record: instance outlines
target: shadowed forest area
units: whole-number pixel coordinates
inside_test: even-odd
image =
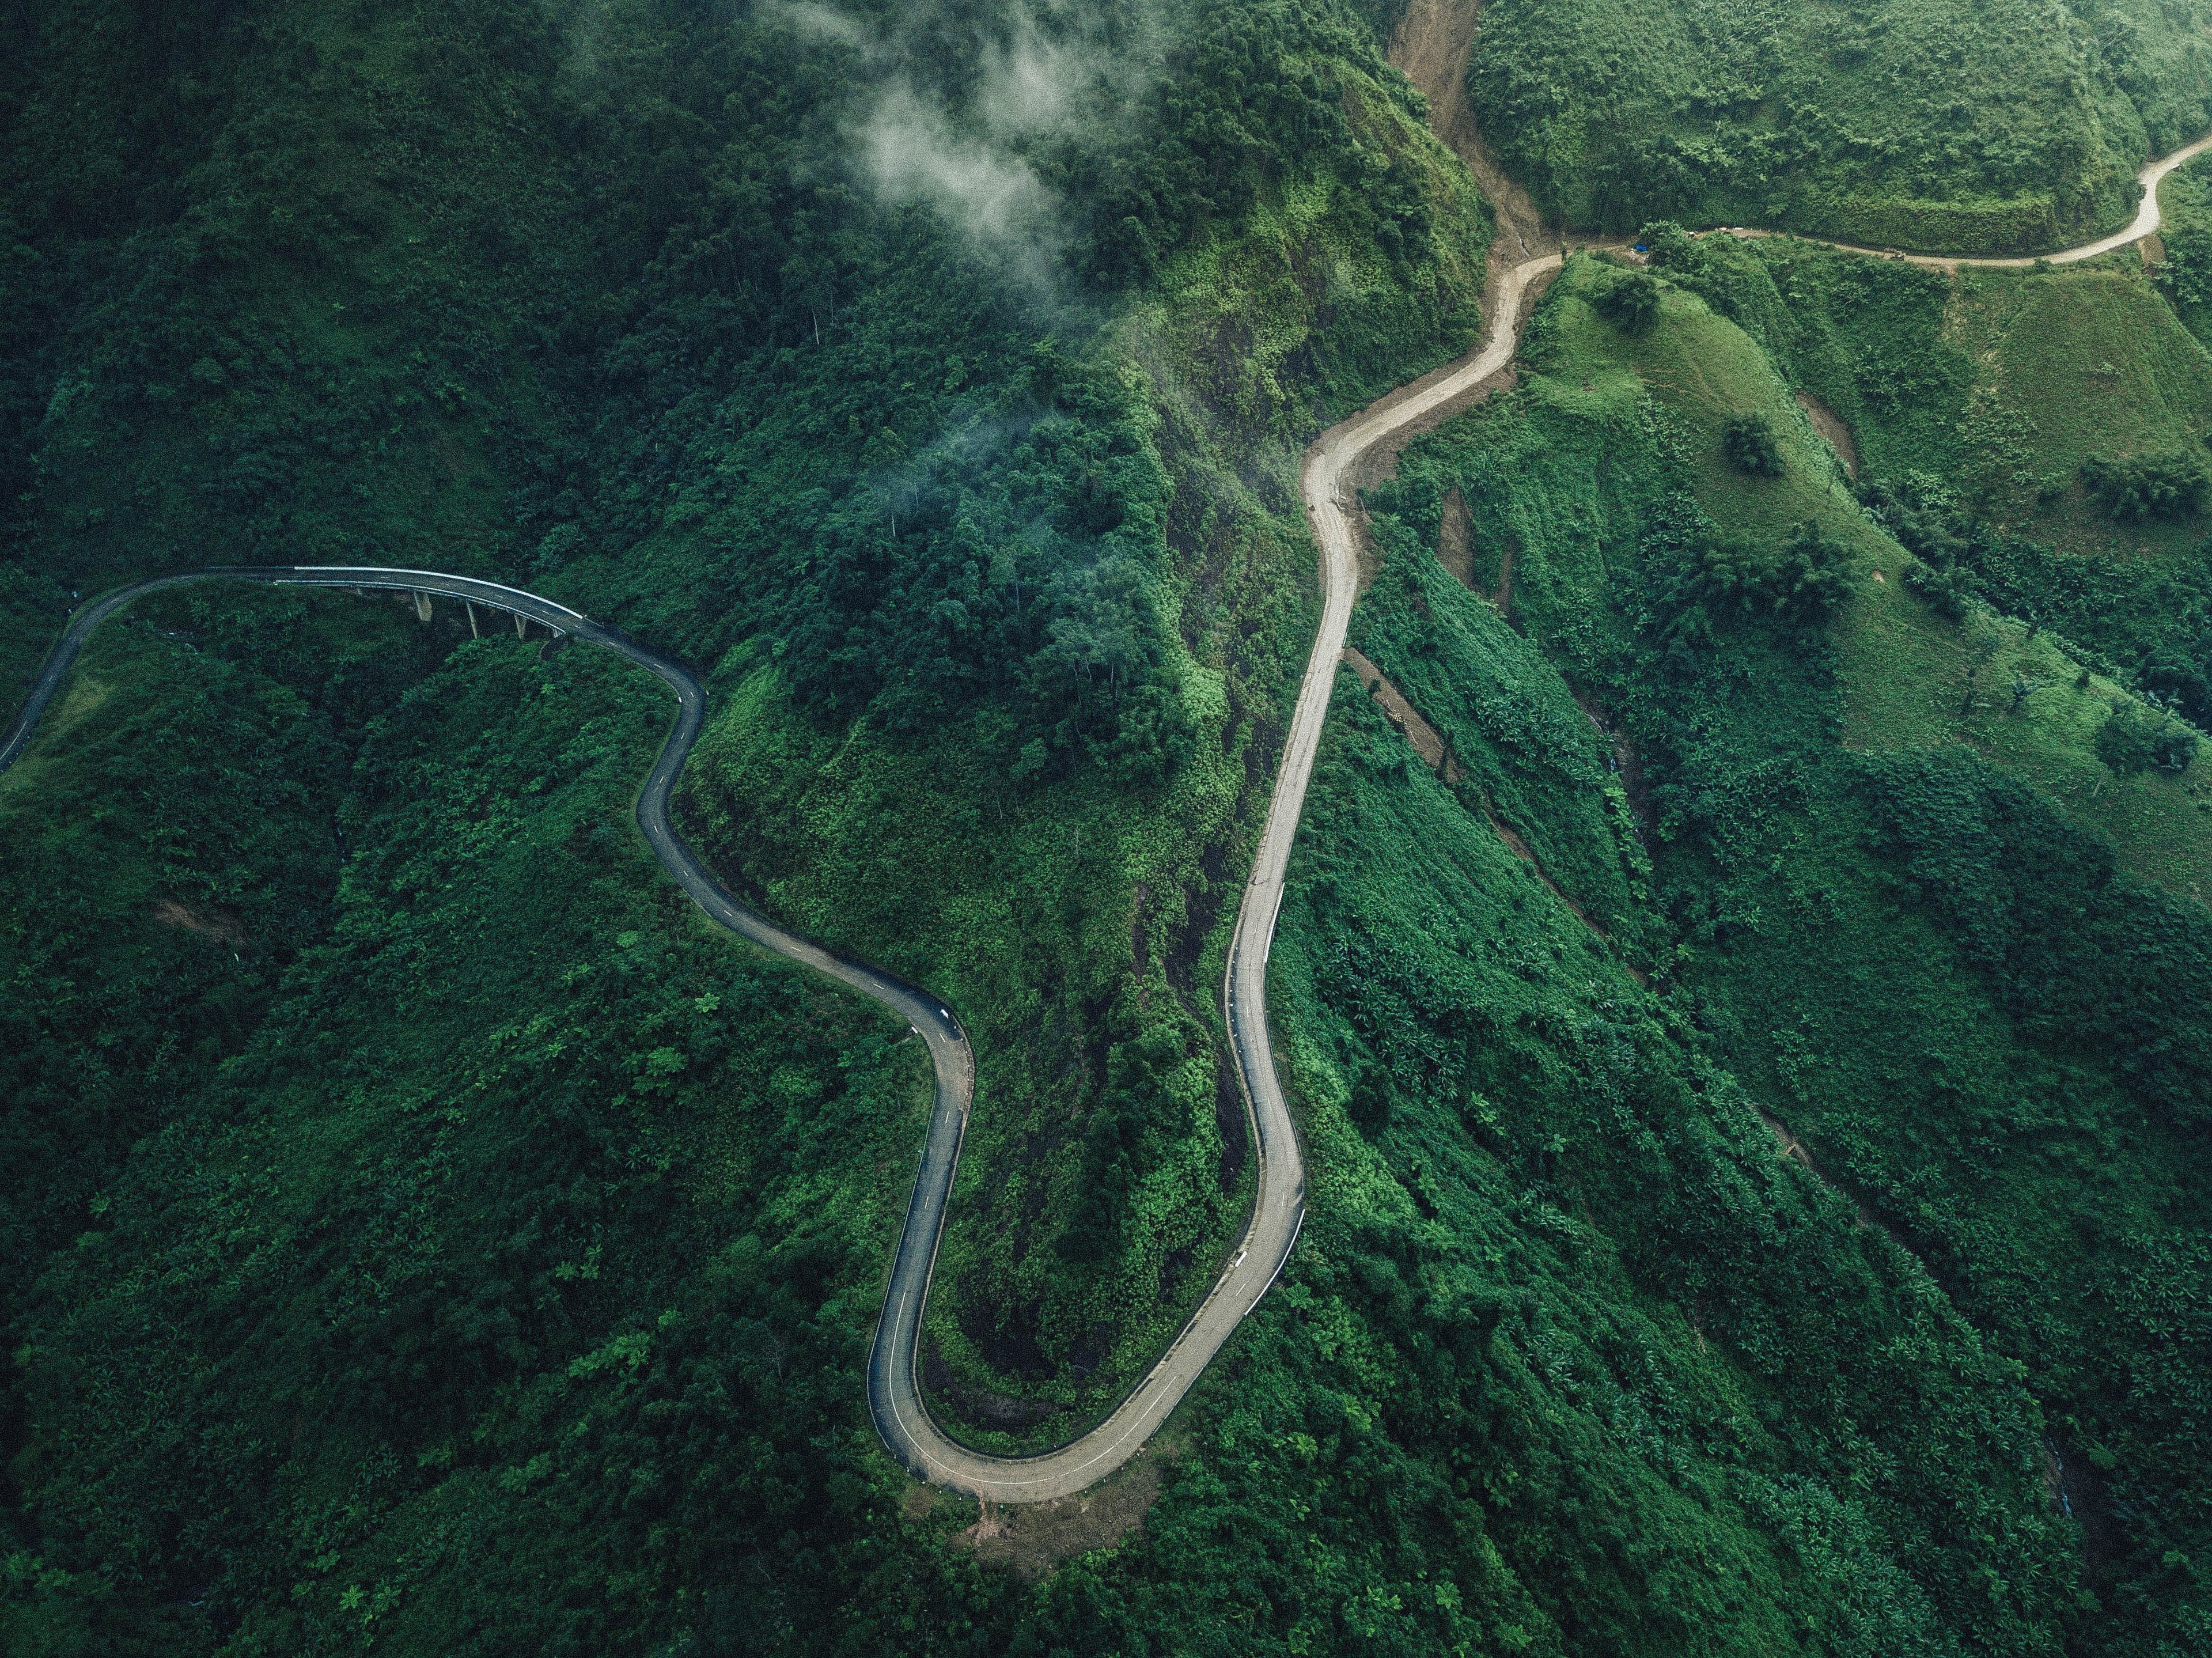
[[[992,1515],[914,1485],[878,1442],[861,1376],[930,1100],[927,1059],[896,1020],[712,929],[660,874],[629,813],[672,710],[645,675],[447,604],[204,585],[148,598],[97,635],[0,794],[0,1645],[11,1654],[630,1653],[2184,1654],[2212,1646],[2207,1155],[2212,803],[2194,763],[2212,708],[2206,164],[2169,179],[2163,244],[2069,269],[1956,272],[1685,230],[1719,219],[1954,252],[2038,250],[2122,222],[2136,167],[2208,124],[2202,21],[2155,5],[1492,5],[1467,82],[1484,135],[1545,208],[1650,248],[1573,258],[1528,324],[1514,386],[1418,440],[1366,496],[1377,564],[1351,640],[1442,745],[1433,768],[1352,672],[1341,673],[1273,956],[1273,1023],[1310,1175],[1306,1226],[1284,1277],[1147,1455],[1143,1497],[1017,1572],[994,1563]],[[72,0],[0,15],[0,682],[18,696],[80,595],[210,562],[389,562],[522,583],[686,659],[714,697],[680,802],[684,833],[748,902],[944,996],[975,1041],[976,1102],[925,1327],[925,1395],[957,1438],[1012,1453],[1071,1438],[1149,1367],[1236,1245],[1255,1179],[1216,987],[1319,598],[1297,459],[1320,428],[1476,344],[1494,212],[1385,54],[1397,9],[1333,0],[834,6],[692,0]]]

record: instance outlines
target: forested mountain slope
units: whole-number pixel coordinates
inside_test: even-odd
[[[113,11],[118,87],[108,106],[72,90],[82,31],[55,18],[22,124],[27,288],[47,315],[27,326],[15,455],[33,569],[72,586],[223,556],[422,563],[539,583],[710,668],[738,647],[770,665],[696,784],[730,875],[826,938],[928,981],[989,1023],[970,1180],[1018,1209],[976,1214],[973,1273],[947,1274],[945,1344],[986,1382],[1055,1379],[1069,1406],[1104,1402],[1206,1280],[1241,1201],[1213,1042],[1191,989],[1262,782],[1286,665],[1300,655],[1302,551],[1290,484],[1297,434],[1473,342],[1486,230],[1472,187],[1430,137],[1359,21],[1319,8],[1203,12],[1171,36],[1149,12],[1048,38],[1012,12],[981,35],[948,19],[616,9],[552,19],[524,4],[452,11],[240,9],[216,32],[136,33]],[[1130,999],[1132,914],[1155,889],[1149,960],[1182,981],[1147,1013]],[[136,201],[83,172],[112,146],[101,113],[145,135]],[[1006,1188],[1014,1168],[1073,1111],[1080,1149]],[[1122,1200],[1150,1179],[1165,1226],[1123,1227]],[[838,815],[885,868],[842,872]],[[1143,1042],[1151,1056],[1106,1098],[1111,1051]],[[827,743],[856,774],[825,778],[799,756]],[[830,902],[779,890],[793,859]],[[745,768],[753,744],[780,758],[766,784]],[[107,203],[114,223],[75,223],[82,201]]]
[[[198,589],[110,626],[1,796],[8,1025],[0,1641],[10,1652],[2173,1652],[2203,1643],[2203,1133],[2204,817],[2188,763],[2209,656],[2192,594],[2204,519],[2175,460],[2212,424],[2185,222],[2158,287],[2135,264],[1966,282],[1807,247],[1651,233],[1653,271],[1576,260],[1545,302],[1513,392],[1422,440],[1372,501],[1376,572],[1352,637],[1442,744],[1434,767],[1343,674],[1275,950],[1273,1017],[1312,1175],[1307,1227],[1284,1278],[1144,1462],[1087,1519],[989,1515],[913,1486],[875,1441],[860,1375],[927,1102],[921,1052],[870,1010],[711,932],[659,877],[626,814],[666,714],[659,689],[581,653],[371,600]],[[976,1044],[976,1108],[929,1311],[925,1390],[950,1430],[994,1450],[1065,1440],[1152,1363],[1242,1224],[1252,1171],[1213,987],[1316,604],[1297,454],[1319,428],[1474,344],[1493,215],[1382,54],[1394,10],[1295,0],[1106,7],[77,0],[6,13],[0,216],[0,671],[27,673],[78,592],[205,562],[374,559],[524,581],[687,658],[715,699],[684,797],[686,829],[738,892],[945,997]],[[1482,128],[1546,202],[1620,227],[1724,214],[1867,237],[2038,238],[2116,218],[2139,156],[2202,123],[2198,29],[2180,12],[1912,9],[1491,7],[1468,84]],[[1856,435],[1856,482],[1801,422],[1801,391]],[[1862,143],[1790,146],[1847,110],[1877,112]]]
[[[1470,67],[1470,100],[1500,158],[1547,210],[1584,224],[1627,231],[1652,218],[1764,223],[1859,243],[1965,253],[2043,252],[2124,222],[2136,167],[2203,132],[2212,108],[2212,39],[2201,9],[2156,0],[1889,0],[1871,6],[1827,0],[1489,0]]]

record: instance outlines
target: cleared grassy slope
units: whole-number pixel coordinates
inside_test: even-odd
[[[2106,269],[2036,274],[1980,270],[1963,275],[1946,320],[1946,342],[1977,363],[1976,384],[1961,414],[1963,461],[1996,521],[2065,551],[2094,557],[2170,557],[2193,549],[2212,525],[2201,513],[2172,523],[2117,524],[2086,494],[2080,471],[2087,460],[2171,452],[2201,452],[2212,429],[2212,359],[2130,261]]]
[[[1521,392],[1415,445],[1378,507],[1403,521],[1391,557],[1449,586],[1429,555],[1446,489],[1463,491],[1479,544],[1515,546],[1514,622],[1591,707],[1617,725],[1633,768],[1660,924],[1651,979],[1762,1110],[1797,1133],[1825,1173],[1911,1249],[2023,1383],[2061,1460],[2086,1551],[2083,1642],[2143,1654],[2198,1626],[2198,1592],[2162,1563],[2203,1546],[2193,1521],[2201,1465],[2183,1447],[2201,1387],[2191,1376],[2206,1297],[2201,1177],[2212,1085],[2159,1057],[2188,1049],[2212,963],[2212,922],[2190,897],[2212,853],[2188,778],[2113,780],[2087,745],[2115,689],[2056,660],[2014,710],[2009,674],[2045,668],[2051,637],[1987,618],[1951,623],[1902,590],[1903,552],[1865,519],[1769,361],[1742,331],[1688,295],[1672,295],[1648,334],[1623,333],[1585,302],[1612,276],[1578,260],[1553,290],[1527,352],[1534,371]],[[1864,561],[1850,600],[1822,626],[1743,616],[1684,634],[1668,572],[1704,535],[1771,537],[1808,519]],[[1746,477],[1721,458],[1722,423],[1759,411],[1781,434],[1782,477]],[[1418,654],[1365,647],[1392,673],[1421,673]]]
[[[2212,361],[2129,252],[2083,268],[1936,271],[1840,252],[1790,239],[1680,238],[1662,234],[1662,269],[1752,334],[1793,387],[1809,391],[1845,421],[1860,452],[1862,477],[1895,481],[1915,471],[1942,479],[1995,527],[2064,552],[2104,560],[2168,559],[2193,549],[2212,523],[2200,513],[2173,521],[2114,521],[2082,486],[2084,461],[2172,452],[2198,452],[2212,427]]]
[[[1682,422],[1698,504],[1725,530],[1773,539],[1808,519],[1856,548],[1884,579],[1863,584],[1834,632],[1846,741],[1865,751],[1963,746],[2044,793],[2073,821],[2111,839],[2125,866],[2186,896],[2203,897],[2212,878],[2212,814],[2200,811],[2196,781],[2154,771],[2117,779],[2094,751],[2094,736],[2125,689],[2098,674],[2080,686],[2082,665],[2046,635],[2031,638],[2026,624],[1977,613],[1962,624],[1946,622],[1904,586],[1905,551],[1869,522],[1847,488],[1832,452],[1812,430],[1769,358],[1736,326],[1686,294],[1671,300],[1666,325],[1641,337],[1622,334],[1573,299],[1570,284],[1545,339],[1560,355],[1559,379],[1583,378],[1624,403],[1644,392]],[[2063,332],[2018,331],[2051,409],[2062,404],[2058,364],[2087,350],[2092,321],[2122,321],[2159,303],[2142,285],[2092,273],[2069,280],[2045,304],[2068,319]],[[1782,434],[1785,471],[1776,480],[1747,477],[1730,466],[1721,451],[1721,428],[1731,416],[1763,411]],[[2185,336],[2172,354],[2184,395],[2212,394],[2212,366]],[[2172,337],[2152,332],[2149,343],[2117,332],[2108,349],[2146,359]],[[2146,367],[2148,413],[2136,429],[2167,413],[2154,370]],[[2094,442],[2100,428],[2090,416],[2063,429],[2078,442]],[[2031,295],[2051,293],[2051,278],[2029,278]],[[2036,688],[2015,702],[2014,677]]]
[[[1661,268],[1751,333],[1791,386],[1815,396],[1848,424],[1861,455],[1859,482],[1901,534],[2008,613],[2041,623],[2103,676],[2168,702],[2201,726],[2212,718],[2212,634],[2205,616],[2207,514],[2118,519],[2085,488],[2085,463],[2136,457],[2200,457],[2212,416],[2212,360],[2176,320],[2166,298],[2186,299],[2162,265],[2154,288],[2124,255],[2087,271],[1942,273],[1838,253],[1788,239],[1689,238],[1659,230]],[[2008,708],[2013,668],[2030,681],[2075,673],[2039,655],[1997,667]]]

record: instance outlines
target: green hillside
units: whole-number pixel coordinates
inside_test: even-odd
[[[1936,271],[1844,254],[1789,239],[1687,238],[1662,225],[1652,229],[1658,269],[1740,325],[1760,344],[1782,380],[1844,423],[1859,459],[1858,492],[1957,601],[1979,594],[2034,631],[2055,630],[2065,646],[2022,640],[2028,658],[1996,663],[1996,680],[2008,689],[2014,665],[2029,679],[2078,678],[2081,665],[2167,704],[2202,728],[2212,725],[2212,638],[2203,606],[2207,502],[2143,511],[2099,486],[2108,472],[2147,467],[2187,480],[2212,465],[2212,357],[2179,325],[2162,292],[2124,254],[2083,270]],[[1981,656],[2008,649],[1976,623]],[[2041,726],[2028,720],[2006,725],[2012,736]]]
[[[1026,373],[1054,375],[1049,404],[954,400],[936,446],[853,495],[830,541],[832,571],[803,598],[829,609],[792,637],[742,644],[721,662],[731,697],[696,759],[689,817],[728,873],[819,938],[910,975],[963,1009],[980,1054],[979,1102],[937,1276],[930,1336],[948,1368],[939,1406],[981,1444],[1007,1448],[1055,1442],[1126,1392],[1209,1285],[1251,1199],[1244,1125],[1219,1037],[1214,987],[1289,690],[1314,624],[1310,566],[1294,498],[1297,442],[1318,423],[1474,343],[1487,224],[1468,179],[1417,125],[1400,82],[1370,58],[1367,77],[1342,81],[1352,159],[1257,194],[1244,217],[1170,258],[1074,361],[1041,344]],[[781,497],[798,523],[819,511],[812,489],[842,488],[834,453],[809,453],[793,428],[772,422],[711,454],[717,475],[756,467],[775,482],[663,529],[641,552],[677,564],[727,538],[781,564],[761,503]],[[957,595],[926,630],[880,604],[884,578]],[[1376,188],[1420,203],[1396,258],[1373,240]],[[850,724],[809,716],[866,690],[873,697]],[[993,659],[1006,637],[1035,641],[1026,665]],[[999,456],[992,428],[1012,416],[1027,428]],[[1024,562],[1055,550],[1072,560],[1064,574]],[[586,566],[574,592],[613,577]],[[1100,722],[1118,684],[1127,711]],[[879,679],[871,658],[904,664]]]
[[[2132,177],[2142,161],[2201,135],[2212,123],[2212,46],[2193,12],[2144,0],[2078,0],[2056,6],[2017,0],[1899,0],[1873,8],[1812,0],[1765,6],[1743,0],[1572,0],[1564,7],[1525,0],[1490,0],[1469,71],[1470,100],[1503,160],[1547,211],[1584,226],[1623,232],[1652,218],[1765,224],[1867,245],[1966,253],[2045,252],[2124,222],[2136,197]]]
[[[143,38],[116,8],[46,25],[13,138],[29,308],[14,382],[18,558],[75,588],[210,557],[412,563],[533,583],[687,655],[735,699],[696,769],[696,823],[731,879],[822,936],[939,987],[981,1020],[984,1098],[939,1302],[948,1357],[972,1386],[1085,1407],[1125,1386],[1212,1273],[1249,1194],[1225,1167],[1204,954],[1257,811],[1286,678],[1310,626],[1291,478],[1304,434],[1474,342],[1487,225],[1474,193],[1359,25],[1321,4],[1194,14],[1167,71],[1115,69],[1123,23],[1047,48],[1009,36],[1078,100],[1053,124],[1006,138],[994,164],[1037,183],[1030,220],[963,222],[954,173],[887,182],[846,158],[855,123],[903,121],[902,149],[951,156],[1018,72],[974,52],[909,88],[846,34],[790,13],[722,21],[641,5],[560,22],[516,0],[438,12],[344,7],[238,16],[202,35],[179,13]],[[1198,176],[1191,159],[1241,122],[1267,137],[1238,168]],[[1106,1097],[1108,1052],[1140,1041],[1176,1053]],[[124,128],[137,135],[135,199],[90,173]],[[114,33],[105,94],[68,76],[90,29]],[[1119,1201],[1149,1184],[1169,1229],[1128,1224]],[[998,881],[1019,864],[1042,908],[1006,908]],[[51,586],[22,625],[45,635],[63,609]],[[1042,1140],[1071,1150],[1011,1187]],[[996,793],[930,775],[944,754]],[[202,77],[186,88],[162,53],[200,54]],[[921,21],[884,12],[883,39],[908,42]],[[865,876],[841,865],[840,833],[864,842]],[[842,773],[785,762],[835,749]],[[80,223],[78,198],[106,203],[109,222]],[[1147,1011],[1143,980],[1177,978]]]
[[[603,653],[353,593],[201,586],[146,600],[97,635],[1,793],[0,1652],[64,1654],[1430,1654],[2169,1657],[2212,1646],[2207,1216],[2212,818],[2197,732],[2212,728],[2212,394],[2203,170],[2175,175],[2165,259],[1970,275],[1677,228],[1730,218],[1874,241],[2036,246],[2118,220],[2137,164],[2212,121],[2202,20],[2147,3],[1489,3],[1468,81],[1483,131],[1548,210],[1647,236],[1651,264],[1577,255],[1540,301],[1510,390],[1419,439],[1364,494],[1378,570],[1354,617],[1270,958],[1270,1021],[1310,1178],[1303,1232],[1282,1276],[1136,1463],[1056,1509],[989,1509],[916,1484],[883,1449],[862,1380],[930,1097],[926,1060],[896,1019],[712,927],[658,867],[630,814],[672,709],[661,684]],[[216,562],[384,562],[527,584],[692,663],[711,700],[676,806],[684,834],[748,902],[943,996],[974,1039],[978,1084],[923,1333],[927,1406],[962,1440],[1014,1454],[1068,1440],[1145,1374],[1237,1244],[1256,1181],[1218,986],[1320,596],[1297,470],[1316,432],[1475,345],[1496,215],[1388,55],[1407,8],[1333,0],[709,6],[683,0],[62,0],[0,13],[0,684],[15,695],[79,599],[123,580]],[[1473,592],[1437,554],[1463,529]]]
[[[1654,976],[1706,1054],[1867,1218],[1897,1240],[2011,1374],[2004,1387],[2067,1475],[2094,1608],[2075,1637],[2102,1651],[2154,1651],[2203,1619],[2189,1576],[2165,1575],[2206,1546],[2189,1520],[2203,1468],[2186,1443],[2197,1391],[2162,1308],[2203,1308],[2203,1216],[2194,1195],[2212,1091],[2182,1054],[2212,958],[2212,921],[2199,906],[2209,831],[2190,773],[2115,773],[2096,746],[2121,691],[2076,666],[2058,642],[1973,603],[1955,623],[1906,584],[1907,555],[1865,514],[1765,354],[1740,329],[1677,289],[1642,334],[1607,320],[1605,295],[1635,276],[1580,259],[1553,290],[1526,349],[1536,375],[1515,398],[1425,439],[1378,504],[1396,520],[1402,581],[1431,595],[1454,586],[1428,553],[1446,489],[1463,492],[1478,544],[1514,547],[1513,618],[1632,756],[1661,934]],[[1727,422],[1756,411],[1778,436],[1779,474],[1746,473],[1723,456]],[[1382,636],[1363,647],[1388,673],[1435,650]]]

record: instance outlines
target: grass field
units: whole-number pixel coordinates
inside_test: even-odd
[[[2172,523],[2116,524],[2087,495],[2080,473],[2085,461],[2179,450],[2201,455],[2212,432],[2212,356],[2180,324],[2168,305],[2128,258],[2109,266],[2039,275],[2005,270],[1970,272],[1961,277],[1946,325],[1947,340],[1978,364],[1975,385],[1961,418],[1966,465],[1987,492],[1996,521],[2066,552],[2096,557],[2168,558],[2195,548],[2212,525],[2202,513]],[[2036,500],[2045,484],[2057,491],[2054,501]]]
[[[2050,636],[1983,611],[1951,624],[1909,592],[1902,579],[1908,555],[1865,519],[1830,448],[1813,430],[1769,359],[1742,331],[1686,294],[1671,301],[1666,324],[1643,338],[1622,335],[1573,300],[1571,283],[1546,343],[1560,353],[1556,380],[1581,380],[1625,402],[1645,392],[1680,421],[1698,502],[1723,529],[1772,539],[1811,519],[1862,552],[1870,570],[1835,631],[1845,740],[1863,751],[1964,746],[2043,792],[2073,821],[2112,840],[2126,867],[2188,896],[2203,898],[2212,878],[2212,811],[2201,810],[2196,781],[2155,771],[2117,779],[2094,752],[2094,739],[2115,700],[2132,700],[2128,690],[2100,674],[2077,687],[2083,666]],[[2147,407],[2134,429],[2169,436],[2189,430],[2159,390],[2171,385],[2192,418],[2212,420],[2212,365],[2140,280],[2091,273],[2057,278],[2029,276],[1993,285],[1992,311],[2011,300],[2014,327],[1974,355],[2026,389],[2054,426],[2038,454],[2056,460],[2063,445],[2110,441],[2093,414],[2060,426],[2051,410],[2066,406],[2067,369],[2092,349],[2127,354]],[[1720,429],[1731,416],[1760,410],[1782,435],[1785,469],[1778,479],[1745,477],[1723,456]],[[2051,320],[2050,327],[2018,327],[2023,309]],[[2142,338],[2129,325],[2164,317]],[[2030,342],[2007,356],[2006,337]],[[2191,530],[2183,525],[2170,531],[2176,546]],[[2130,556],[2106,542],[2101,556]],[[2015,681],[2033,688],[2016,700]]]
[[[2084,461],[2130,455],[2201,455],[2212,415],[2212,361],[2128,257],[2084,271],[1939,273],[1831,252],[1782,239],[1747,243],[1712,238],[1668,244],[1663,267],[1750,332],[1782,380],[1814,394],[1846,420],[1856,440],[1864,483],[1942,498],[1944,532],[1996,604],[2031,625],[1980,623],[1949,632],[1890,598],[1862,609],[1861,626],[1881,635],[1864,655],[1875,669],[1853,679],[1855,738],[1880,746],[1885,728],[1921,744],[1959,739],[2039,774],[2081,818],[2117,836],[2135,866],[2194,886],[2186,868],[2201,846],[2191,799],[2166,780],[2114,779],[2086,758],[2081,739],[2109,714],[2116,685],[2164,697],[2202,725],[2212,707],[2197,689],[2205,641],[2198,601],[2208,515],[2116,522],[2084,487]],[[1708,450],[1703,485],[1745,506],[1771,496],[1765,519],[1811,508],[1784,485],[1737,477]],[[1805,435],[1769,386],[1762,399],[1779,427]],[[1680,404],[1670,362],[1652,389]],[[1902,670],[1881,668],[1893,650]]]
[[[1844,421],[1858,446],[1863,477],[1894,481],[1916,471],[1945,479],[1994,527],[2064,553],[2102,559],[2169,560],[2196,547],[2212,524],[2201,512],[2174,521],[2115,521],[2083,484],[2084,462],[2169,452],[2201,453],[2212,425],[2212,357],[2178,320],[2170,294],[2146,277],[2131,251],[2081,269],[1934,270],[1835,252],[1793,239],[1669,238],[1662,251],[1663,269],[1753,337],[1791,386],[1814,394]]]

